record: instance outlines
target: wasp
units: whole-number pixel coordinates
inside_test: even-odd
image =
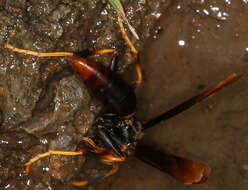
[[[136,97],[133,86],[132,86],[115,74],[114,69],[116,63],[116,59],[111,63],[109,68],[96,63],[80,56],[80,54],[65,52],[41,53],[20,49],[6,43],[5,47],[17,52],[40,56],[65,56],[68,62],[86,85],[93,93],[106,107],[108,112],[98,117],[92,127],[94,132],[93,135],[81,138],[84,146],[77,151],[61,151],[51,150],[45,153],[36,156],[26,163],[26,173],[29,173],[32,164],[41,158],[51,155],[85,155],[90,152],[96,154],[104,164],[112,165],[112,169],[105,173],[89,180],[85,180],[71,183],[76,186],[84,186],[94,183],[115,173],[118,169],[118,162],[124,162],[126,157],[134,154],[137,143],[142,138],[144,130],[152,127],[159,122],[170,118],[185,110],[204,99],[223,87],[237,80],[240,76],[235,74],[200,94],[186,101],[165,113],[157,117],[142,125],[136,118]],[[139,146],[140,150],[137,151],[136,156],[142,160],[155,167],[165,171],[183,183],[200,183],[208,177],[209,173],[209,169],[206,165],[177,157],[170,157],[169,159],[171,164],[180,163],[182,167],[172,167],[168,170],[163,161],[166,157],[155,158],[156,152],[145,147]],[[136,82],[136,87],[140,84],[142,80],[141,70],[138,53],[127,37],[123,31],[123,36],[131,48],[136,62],[136,69],[138,78]],[[190,170],[197,168],[198,176],[185,182],[185,177],[183,171],[186,168]],[[114,53],[115,57],[119,56],[119,52],[113,49],[104,49],[102,50],[88,52],[88,54],[95,54]],[[148,151],[154,155],[149,154]]]
[[[125,161],[126,157],[132,154],[138,141],[143,135],[141,123],[135,118],[136,108],[136,96],[134,91],[134,87],[130,85],[116,74],[115,74],[114,70],[119,52],[113,49],[104,49],[96,51],[87,51],[83,53],[86,57],[93,54],[97,54],[114,53],[114,58],[109,67],[105,67],[83,57],[79,54],[67,52],[63,52],[41,53],[17,48],[9,44],[5,44],[5,48],[21,53],[29,54],[41,57],[54,56],[65,56],[68,62],[86,85],[100,101],[104,104],[108,111],[109,112],[98,117],[92,127],[94,132],[94,134],[90,137],[84,137],[82,140],[85,146],[79,149],[81,150],[75,152],[57,151],[51,151],[38,155],[26,163],[26,173],[29,173],[32,164],[39,159],[53,154],[60,155],[85,155],[89,152],[97,154],[102,162],[112,166],[113,168],[108,172],[102,175],[87,181],[73,182],[73,185],[80,186],[88,185],[100,180],[116,172],[118,169],[117,163]],[[138,78],[135,86],[138,86],[142,82],[142,77],[138,53],[124,32],[124,37],[133,49],[133,54],[135,59]],[[123,30],[123,25],[121,25]]]

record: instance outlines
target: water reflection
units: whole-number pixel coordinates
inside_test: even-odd
[[[221,21],[225,21],[229,17],[228,8],[229,8],[231,4],[231,0],[219,1],[215,2],[211,1],[206,1],[202,0],[199,2],[190,4],[189,7],[195,11],[196,13],[209,16],[209,17],[214,18]],[[248,2],[248,0],[243,0],[247,2]]]

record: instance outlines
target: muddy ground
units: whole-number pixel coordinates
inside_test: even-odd
[[[206,163],[213,169],[208,181],[200,185],[183,185],[167,175],[134,158],[130,158],[124,163],[120,164],[120,170],[116,175],[90,187],[78,188],[71,186],[72,181],[94,176],[109,168],[98,164],[97,159],[80,157],[76,158],[55,156],[41,160],[32,166],[30,175],[24,175],[24,164],[32,157],[49,149],[75,150],[81,137],[89,131],[95,117],[103,109],[100,104],[85,87],[81,80],[73,72],[64,58],[40,58],[14,53],[3,48],[6,41],[20,48],[44,52],[51,51],[70,51],[77,52],[85,49],[116,48],[121,52],[118,70],[130,83],[135,80],[134,68],[129,65],[133,60],[129,49],[122,38],[115,13],[109,4],[103,1],[74,1],[70,0],[56,1],[37,0],[33,1],[23,0],[1,0],[0,5],[0,119],[1,123],[0,140],[0,189],[113,189],[118,190],[161,189],[248,189],[248,121],[247,117],[248,101],[248,73],[248,26],[247,22],[248,2],[244,0],[230,1],[172,1],[166,0],[142,1],[122,1],[131,24],[136,28],[141,40],[131,39],[139,50],[144,76],[144,83],[137,89],[138,107],[138,118],[145,122],[236,72],[243,75],[241,79],[218,93],[183,113],[148,130],[143,141],[158,144],[165,150],[177,155]],[[111,56],[90,57],[106,65],[110,62]]]

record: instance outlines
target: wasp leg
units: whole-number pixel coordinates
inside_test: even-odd
[[[108,165],[113,163],[114,162],[121,162],[125,161],[126,157],[124,156],[118,157],[120,156],[116,156],[112,153],[110,154],[101,155],[100,158],[102,162]]]
[[[102,50],[97,50],[92,52],[92,54],[100,54],[98,55],[109,53],[113,53],[114,55],[111,61],[111,63],[109,67],[111,71],[116,71],[117,65],[119,54],[119,53],[117,50],[113,49],[100,49]]]
[[[112,71],[117,71],[117,64],[119,59],[119,55],[117,55],[113,56],[113,57],[110,64],[109,69]]]
[[[30,168],[33,163],[42,158],[52,155],[58,155],[73,156],[86,154],[88,151],[85,149],[83,149],[79,151],[61,151],[51,150],[47,152],[40,154],[39,154],[30,160],[24,165],[26,166],[25,173],[29,174],[28,173],[30,172]]]
[[[101,153],[105,152],[105,149],[96,145],[96,144],[92,139],[87,137],[83,137],[82,139],[85,143],[86,142],[94,148],[94,149],[90,151],[94,152],[98,154],[102,154]]]
[[[124,39],[127,43],[131,49],[132,52],[135,59],[136,69],[138,79],[137,79],[136,83],[136,87],[140,85],[142,82],[143,78],[142,74],[140,61],[139,54],[139,53],[132,43],[128,36],[127,35],[125,29],[123,25],[122,17],[119,13],[118,18],[119,24],[121,29],[122,35]]]
[[[100,55],[105,54],[112,53],[117,56],[119,55],[119,52],[116,50],[111,48],[109,49],[102,49],[94,51],[92,51],[92,55],[99,54]]]
[[[4,47],[13,51],[14,52],[22,53],[30,55],[32,55],[40,57],[44,57],[59,56],[72,56],[75,54],[71,52],[38,52],[29,50],[21,49],[11,45],[12,44],[6,43]],[[102,54],[110,53],[114,53],[115,56],[118,56],[119,54],[119,52],[117,50],[113,49],[100,49],[102,50],[91,51],[89,50],[83,51],[84,56],[88,56],[97,54],[101,55]]]
[[[105,145],[106,146],[110,148],[110,149],[114,151],[114,152],[117,156],[122,157],[123,155],[123,154],[117,143],[115,142],[111,136],[110,132],[108,131],[104,128],[99,128],[98,131],[99,129],[99,134]]]
[[[100,156],[101,160],[105,163],[120,162],[124,161],[125,159],[125,157],[123,156],[114,156],[111,152],[111,154],[103,154],[104,152],[106,153],[107,152],[106,149],[105,149],[101,147],[97,146],[93,140],[87,137],[84,137],[81,139],[91,145],[94,149],[92,150],[91,151],[97,154],[102,154],[104,155],[102,155]],[[123,144],[121,151],[124,151],[126,148],[125,144],[124,146]]]
[[[101,180],[114,174],[118,171],[118,165],[116,163],[112,163],[112,167],[114,167],[109,171],[102,175],[100,175],[96,177],[89,180],[85,180],[80,182],[73,182],[72,184],[75,186],[84,186],[93,184]]]
[[[22,53],[30,55],[32,55],[40,57],[51,57],[55,56],[53,57],[62,56],[73,56],[74,54],[70,52],[47,52],[45,53],[32,51],[23,49],[17,48],[7,43],[5,44],[5,48],[12,50],[14,52]]]
[[[83,51],[78,54],[83,57],[87,57],[93,55],[99,55],[113,53],[114,55],[112,59],[109,67],[111,71],[116,71],[117,64],[119,55],[120,53],[116,50],[111,48],[109,49],[103,49],[92,51],[88,49]]]

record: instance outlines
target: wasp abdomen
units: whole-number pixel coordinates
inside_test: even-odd
[[[81,77],[89,89],[91,89],[98,99],[103,102],[112,113],[116,113],[121,116],[127,116],[133,114],[136,110],[136,96],[133,89],[130,85],[115,74],[105,67],[100,65],[93,61],[88,60],[80,57],[76,55],[72,56],[68,56],[67,58],[69,62],[75,70]]]

